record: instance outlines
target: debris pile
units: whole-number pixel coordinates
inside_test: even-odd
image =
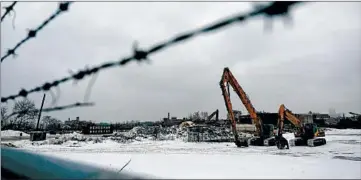
[[[199,126],[196,126],[189,128],[188,135],[188,141],[191,142],[232,142],[234,138],[230,128],[224,127],[205,126],[203,127]],[[246,136],[246,134],[240,134],[240,136]]]
[[[225,127],[205,126],[194,126],[178,128],[180,127],[176,125],[171,127],[151,126],[139,126],[132,129],[126,132],[116,132],[109,136],[103,136],[92,135],[94,136],[83,135],[75,132],[71,134],[58,135],[54,138],[50,138],[44,141],[39,141],[31,142],[32,145],[63,145],[71,147],[79,147],[83,144],[90,143],[101,143],[105,140],[111,140],[120,143],[130,143],[136,141],[145,141],[149,140],[154,141],[177,140],[192,142],[229,142],[233,141],[233,136],[230,128]],[[240,134],[240,136],[247,136],[247,134]]]
[[[169,127],[149,126],[151,127],[135,127],[131,130],[127,132],[120,132],[114,133],[110,139],[123,143],[136,141],[149,140],[178,140],[192,142],[228,142],[233,141],[233,136],[230,128],[225,127],[205,126],[192,126],[185,128],[179,128],[176,124],[175,126]],[[248,134],[240,134],[240,136],[251,136]]]
[[[109,138],[112,140],[123,143],[135,141],[150,140],[167,140],[184,139],[187,135],[187,131],[185,130],[178,129],[178,126],[166,127],[152,126],[148,127],[144,127],[138,126],[127,132],[117,132],[113,134],[114,135]]]
[[[65,134],[57,136],[53,139],[53,138],[45,140],[46,141],[36,141],[31,143],[34,145],[59,145],[63,144],[67,142],[71,145],[69,146],[78,146],[76,145],[80,142],[87,142],[100,143],[107,138],[101,137],[87,137],[81,134],[75,132],[71,134]]]

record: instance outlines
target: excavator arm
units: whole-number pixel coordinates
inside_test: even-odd
[[[282,136],[284,127],[284,120],[285,118],[289,120],[291,123],[297,127],[301,128],[301,132],[303,128],[301,127],[302,125],[301,121],[289,110],[283,105],[285,104],[281,104],[279,108],[278,115],[278,124],[277,122],[278,132],[276,138],[276,144],[279,150],[280,149],[284,149],[286,146],[286,149],[289,149],[289,144],[287,140]]]
[[[211,120],[214,116],[216,116],[215,120],[218,121],[219,117],[219,110],[218,109],[215,111],[207,117],[207,120]]]
[[[246,108],[251,117],[253,123],[256,127],[257,134],[260,136],[263,136],[263,125],[262,121],[258,116],[255,109],[247,95],[243,89],[239,84],[236,79],[231,72],[227,66],[226,68],[224,68],[223,74],[221,79],[220,84],[222,91],[223,97],[224,97],[228,113],[230,117],[235,130],[236,123],[233,111],[232,110],[232,106],[229,95],[229,91],[227,92],[225,84],[230,85],[234,90]]]
[[[278,121],[278,126],[277,124],[278,130],[278,136],[281,136],[283,132],[284,124],[284,120],[285,118],[290,121],[293,125],[301,129],[302,132],[302,124],[301,120],[300,120],[289,110],[283,105],[285,104],[281,104],[279,109],[278,116],[279,116]]]
[[[225,104],[228,113],[229,119],[230,117],[232,130],[233,133],[236,145],[240,143],[239,138],[236,127],[236,122],[234,114],[232,110],[232,104],[230,99],[229,92],[228,93],[224,84],[226,81],[227,83],[227,78],[228,78],[226,74],[223,74],[222,77],[220,84]]]
[[[278,111],[278,121],[277,125],[278,129],[278,136],[282,136],[284,124],[284,120],[285,118],[291,122],[291,123],[302,131],[303,130],[302,125],[302,124],[301,120],[296,117],[291,111],[286,108],[284,104],[281,104],[281,105]]]

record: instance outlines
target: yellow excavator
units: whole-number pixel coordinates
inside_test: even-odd
[[[224,99],[225,104],[229,117],[231,121],[231,127],[234,135],[236,147],[248,147],[249,145],[258,146],[271,146],[275,145],[274,128],[272,124],[263,124],[261,118],[257,115],[256,111],[251,102],[249,98],[245,92],[239,84],[229,69],[229,68],[225,67],[223,71],[222,77],[220,81],[220,85]],[[232,102],[231,104],[229,86],[230,84],[246,108],[252,119],[253,123],[256,127],[256,136],[252,138],[243,139],[239,138],[236,126],[236,122],[232,107]]]
[[[284,104],[281,104],[279,109],[278,116],[279,114],[277,128],[278,126],[278,132],[275,139],[276,139],[276,145],[278,149],[288,149],[290,145],[291,146],[312,146],[310,147],[325,145],[326,143],[325,135],[324,131],[322,131],[318,128],[316,124],[312,123],[302,123],[302,121],[295,116],[291,111],[286,108]],[[295,139],[291,139],[289,143],[288,142],[283,136],[284,121],[285,119],[289,120],[297,129],[294,133],[295,137]]]

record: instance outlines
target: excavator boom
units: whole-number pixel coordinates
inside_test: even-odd
[[[223,93],[223,91],[226,92],[226,88],[225,85],[226,83],[232,86],[232,87],[246,108],[250,115],[253,123],[256,127],[257,133],[259,136],[263,136],[263,131],[262,120],[258,117],[255,109],[247,95],[243,89],[239,84],[236,79],[228,68],[226,67],[223,72],[222,79],[221,78],[220,84],[222,91],[226,104],[228,113],[230,116],[230,118],[234,118],[234,114],[232,110],[233,109],[228,109],[228,107],[232,107],[229,97],[229,93]],[[228,98],[229,103],[228,104],[230,105],[227,105],[226,98]],[[228,97],[225,97],[225,95],[228,96]],[[235,121],[234,119],[234,123],[235,125]]]
[[[252,104],[249,98],[245,92],[241,87],[229,69],[229,68],[225,67],[223,72],[220,84],[221,89],[224,100],[232,126],[232,131],[235,137],[235,142],[238,147],[243,146],[248,146],[248,144],[259,146],[270,146],[275,145],[275,140],[273,136],[273,126],[269,125],[269,126],[264,125],[262,121],[258,116],[255,109]],[[247,139],[239,140],[236,126],[236,122],[230,98],[229,84],[231,86],[238,96],[249,113],[251,117],[253,123],[256,127],[256,133],[258,136]],[[270,130],[266,133],[264,132],[264,128]]]
[[[283,105],[285,104],[281,104],[278,115],[279,115],[278,121],[278,125],[277,125],[279,130],[278,133],[278,135],[283,132],[284,122],[285,117],[288,120],[295,126],[298,128],[302,128],[302,122],[289,110]]]
[[[207,117],[207,120],[211,120],[214,116],[216,116],[215,120],[218,121],[219,117],[219,110],[218,109],[215,111]]]

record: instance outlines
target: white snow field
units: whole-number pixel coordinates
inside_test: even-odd
[[[130,164],[123,170],[125,171],[151,175],[162,178],[198,178],[222,179],[233,178],[281,178],[298,179],[302,178],[327,179],[361,179],[361,130],[343,130],[331,129],[326,132],[327,145],[318,147],[292,147],[288,150],[279,150],[275,147],[258,147],[238,148],[232,143],[188,143],[180,140],[164,141],[141,140],[128,143],[120,143],[114,140],[107,138],[93,138],[79,142],[74,139],[82,138],[80,137],[69,139],[60,145],[54,144],[53,140],[47,140],[47,142],[40,142],[32,143],[27,140],[12,141],[10,142],[18,147],[44,154],[87,163],[94,165],[101,166],[118,171],[131,159]],[[293,138],[293,134],[285,134],[286,139]]]

